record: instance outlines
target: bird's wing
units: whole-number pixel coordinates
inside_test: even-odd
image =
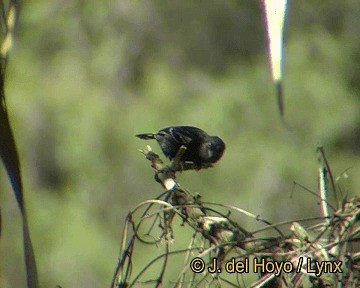
[[[186,135],[177,129],[175,128],[170,128],[169,131],[174,140],[179,143],[183,145],[189,144],[192,140],[192,138],[191,137]]]

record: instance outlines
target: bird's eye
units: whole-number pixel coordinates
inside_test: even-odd
[[[211,143],[208,143],[207,146],[208,149],[211,149],[212,147]]]

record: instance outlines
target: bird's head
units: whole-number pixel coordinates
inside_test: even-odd
[[[215,136],[210,136],[212,137],[209,137],[208,141],[204,142],[200,150],[200,155],[203,160],[204,163],[214,163],[218,161],[222,156],[224,152],[225,148],[225,144],[219,137]]]

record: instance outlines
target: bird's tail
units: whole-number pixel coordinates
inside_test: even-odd
[[[147,140],[151,139],[155,139],[155,134],[151,133],[147,133],[143,134],[138,134],[135,136],[141,139]]]

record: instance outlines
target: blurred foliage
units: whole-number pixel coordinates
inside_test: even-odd
[[[203,171],[182,173],[179,180],[182,186],[199,193],[208,201],[239,206],[274,222],[318,215],[317,200],[298,186],[290,199],[294,180],[312,190],[317,190],[317,173],[316,146],[324,146],[336,177],[349,168],[346,175],[338,180],[343,194],[358,194],[360,186],[360,100],[360,39],[358,31],[360,19],[360,2],[355,0],[339,1],[291,1],[286,31],[285,96],[285,115],[290,128],[286,129],[281,125],[267,63],[261,10],[258,1],[201,1],[196,3],[180,1],[37,1],[23,3],[16,46],[9,63],[6,91],[9,111],[21,157],[29,219],[42,287],[85,285],[89,287],[109,286],[119,250],[119,241],[126,213],[141,201],[156,197],[161,191],[153,179],[153,172],[137,150],[150,143],[154,150],[160,152],[156,144],[139,140],[133,135],[143,132],[152,132],[168,126],[185,124],[198,126],[225,139],[227,149],[221,162],[214,168]],[[1,287],[24,287],[24,274],[22,266],[20,218],[2,167],[1,192],[3,234],[1,245]],[[139,249],[140,255],[149,251]]]

